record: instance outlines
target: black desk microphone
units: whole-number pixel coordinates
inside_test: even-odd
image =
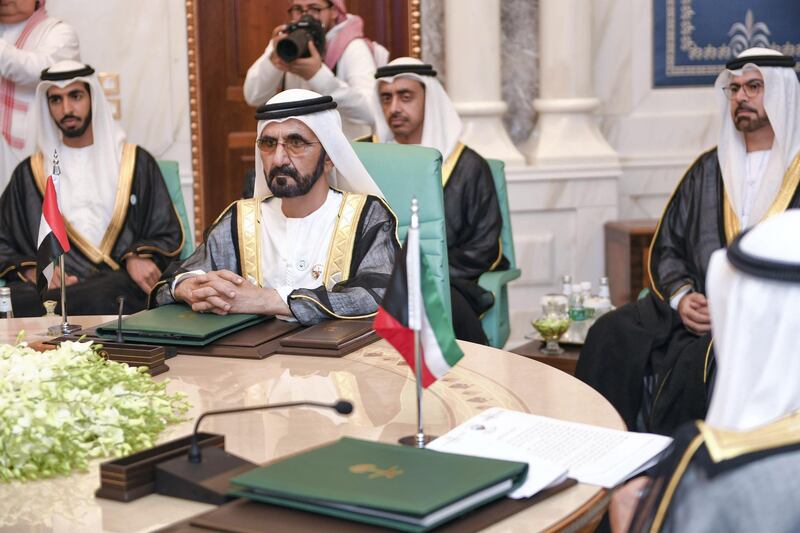
[[[211,446],[202,451],[198,443],[199,427],[205,417],[261,410],[277,409],[304,406],[332,409],[343,415],[349,415],[353,410],[352,402],[340,400],[332,404],[312,401],[302,401],[206,411],[197,418],[187,456],[181,455],[159,463],[155,467],[155,491],[161,494],[219,505],[228,500],[228,479],[258,466],[248,461],[227,452],[222,448]]]
[[[302,406],[320,407],[333,409],[343,415],[349,415],[353,410],[353,406],[351,402],[344,400],[340,400],[333,404],[309,401],[303,401],[273,404],[267,404],[256,406],[207,411],[201,414],[197,420],[193,431],[191,447],[188,453],[188,460],[192,463],[198,463],[202,462],[202,454],[197,441],[197,437],[200,424],[205,417],[227,414],[260,410],[264,410]]]

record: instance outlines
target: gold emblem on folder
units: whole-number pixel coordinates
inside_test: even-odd
[[[368,479],[373,479],[382,478],[392,479],[404,473],[397,465],[393,466],[386,469],[382,469],[373,464],[359,464],[355,465],[351,465],[349,469],[351,473],[358,474],[368,474]]]

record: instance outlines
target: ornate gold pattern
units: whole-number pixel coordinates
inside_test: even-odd
[[[409,29],[409,55],[414,58],[420,59],[422,54],[421,20],[421,0],[410,0],[408,25]]]
[[[442,186],[446,186],[455,167],[462,154],[465,147],[464,143],[459,142],[446,161],[443,162],[441,170]]]
[[[672,476],[661,500],[650,530],[652,532],[656,532],[660,531],[668,508],[678,484],[694,455],[703,442],[703,435],[697,435],[689,444],[675,471]]]
[[[237,201],[237,222],[239,246],[239,259],[243,277],[258,287],[262,287],[260,243],[261,202],[266,198],[254,198]]]
[[[731,431],[713,428],[700,421],[696,423],[705,441],[707,449],[712,460],[716,463],[748,454],[800,443],[800,410],[795,412],[769,424],[746,431]]]
[[[204,209],[203,204],[203,160],[202,145],[200,137],[200,113],[199,104],[201,93],[198,81],[198,48],[197,44],[199,40],[197,23],[197,5],[195,0],[186,0],[187,48],[191,139],[192,164],[193,180],[193,205],[195,229],[195,242],[202,242],[202,233]]]
[[[112,251],[124,223],[127,214],[135,168],[136,145],[127,142],[123,148],[117,191],[112,218],[102,240],[99,248],[91,243],[70,224],[68,220],[64,219],[64,224],[71,242],[91,261],[96,264],[105,263],[114,270],[118,270],[120,266],[111,256]],[[37,187],[43,196],[46,184],[46,175],[43,155],[39,151],[31,157],[31,166]]]
[[[404,473],[405,472],[396,465],[384,469],[372,464],[357,464],[349,467],[349,472],[356,474],[367,474],[369,479],[377,479],[379,478],[392,479]]]
[[[338,215],[337,222],[327,255],[327,261],[324,272],[324,284],[327,290],[331,290],[335,284],[347,280],[350,272],[353,249],[356,239],[356,231],[368,196],[361,194],[344,192]]]

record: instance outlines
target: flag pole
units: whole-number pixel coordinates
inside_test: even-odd
[[[417,448],[424,448],[426,443],[423,426],[422,399],[423,390],[422,383],[422,369],[421,352],[419,344],[419,330],[413,330],[416,383],[417,407],[417,432],[415,437]]]
[[[66,308],[66,281],[64,253],[60,253],[59,258],[60,282],[61,308],[62,322],[60,326],[53,326],[47,330],[50,334],[57,334],[68,335],[73,332],[81,329],[81,326],[69,324]],[[54,180],[58,180],[61,173],[59,165],[58,153],[56,148],[53,157],[53,170],[51,175]],[[57,198],[61,195],[57,194]]]
[[[419,209],[417,197],[413,197],[411,204],[411,216],[407,241],[407,271],[409,291],[408,310],[408,326],[413,332],[414,360],[416,387],[417,421],[416,435],[400,438],[400,444],[422,448],[433,439],[424,434],[422,398],[423,393],[422,356],[420,332],[422,328],[422,301],[420,288],[421,282],[421,262],[419,240]]]
[[[61,300],[61,311],[62,319],[61,330],[63,334],[67,334],[70,332],[66,307],[66,283],[64,254],[59,255],[60,284]]]

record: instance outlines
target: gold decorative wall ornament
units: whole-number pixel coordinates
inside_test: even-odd
[[[202,187],[203,174],[200,135],[200,124],[199,101],[200,89],[198,81],[198,31],[196,23],[197,17],[197,6],[195,0],[186,0],[187,47],[189,92],[192,173],[193,177],[193,205],[195,234],[194,238],[195,242],[202,242],[203,216]]]
[[[120,120],[122,108],[121,103],[121,94],[119,73],[110,72],[97,72],[97,77],[112,111],[112,115],[115,120]]]

